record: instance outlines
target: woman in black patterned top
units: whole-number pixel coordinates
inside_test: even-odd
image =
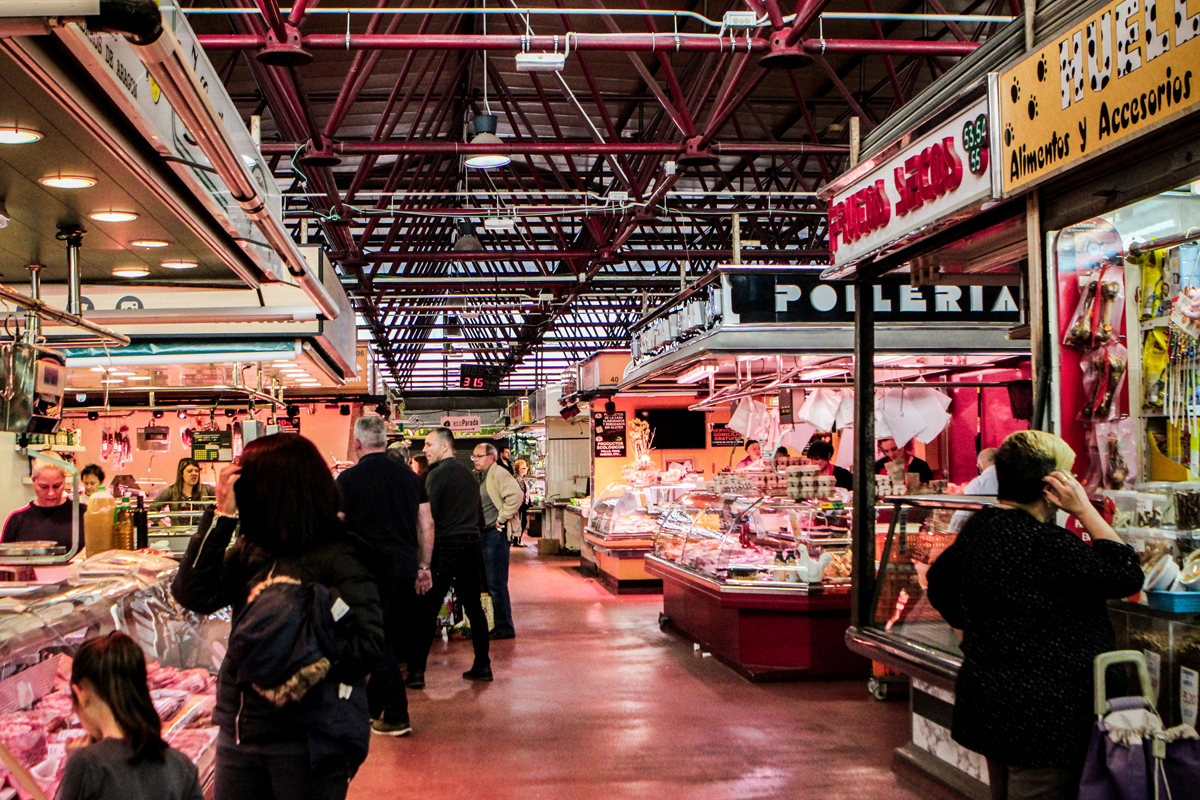
[[[1122,542],[1089,502],[1085,490],[1069,471],[1075,457],[1069,446],[1056,436],[1038,431],[1023,431],[1009,435],[996,454],[999,507],[981,510],[965,524],[956,542],[935,561],[928,572],[929,600],[951,625],[962,630],[963,665],[958,674],[952,733],[955,741],[987,758],[993,799],[1075,798],[1093,719],[1093,666],[1095,655],[1117,648],[1105,601],[1138,593],[1144,577],[1134,550]],[[1057,510],[1075,515],[1094,541],[1089,545],[1054,522]]]

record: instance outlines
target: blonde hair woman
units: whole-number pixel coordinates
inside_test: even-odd
[[[67,470],[58,464],[38,458],[34,460],[31,473],[35,499],[27,506],[12,513],[6,522],[0,540],[5,543],[43,541],[53,542],[57,545],[70,548],[72,541],[71,507],[76,507],[77,513],[82,514],[84,506],[69,502],[65,495],[67,481]],[[82,521],[79,531],[82,537]]]
[[[1116,648],[1106,600],[1138,593],[1144,580],[1138,557],[1101,517],[1070,470],[1076,455],[1061,438],[1041,431],[1021,431],[1008,436],[995,454],[998,506],[979,510],[964,526],[955,543],[934,562],[928,573],[928,599],[951,625],[962,630],[963,663],[957,677],[952,733],[955,742],[986,756],[993,799],[1076,797],[1093,716],[1093,662],[1096,655]],[[1058,510],[1074,516],[1091,536],[1090,544],[1055,523]]]

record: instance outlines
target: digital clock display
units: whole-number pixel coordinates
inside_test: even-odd
[[[496,366],[476,364],[461,364],[460,369],[458,388],[479,391],[498,391],[501,377],[501,369]]]

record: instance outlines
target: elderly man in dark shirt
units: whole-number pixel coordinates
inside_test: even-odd
[[[413,663],[409,664],[409,687],[416,682],[423,686],[426,661],[433,639],[437,614],[448,588],[452,585],[470,623],[474,655],[473,668],[463,673],[464,679],[489,682],[493,679],[489,651],[489,633],[487,619],[481,603],[482,581],[481,537],[483,517],[479,485],[470,469],[456,459],[453,432],[440,426],[432,430],[426,439],[423,451],[431,467],[425,480],[435,527],[435,540],[433,566],[433,584],[419,632],[423,638]]]
[[[372,672],[367,689],[374,733],[401,737],[411,732],[405,687],[397,661],[402,658],[410,663],[419,649],[418,623],[423,617],[419,596],[427,593],[432,586],[431,561],[434,531],[430,503],[424,485],[412,470],[386,455],[386,422],[379,416],[364,416],[355,423],[353,448],[358,462],[337,477],[346,526],[372,544],[379,558],[375,569],[384,614],[385,646],[382,663]]]

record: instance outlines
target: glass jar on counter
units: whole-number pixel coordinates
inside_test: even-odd
[[[1160,481],[1138,484],[1133,489],[1140,494],[1164,498],[1160,500],[1139,499],[1139,525],[1150,527],[1166,526],[1171,527],[1176,525],[1176,513],[1174,497],[1176,484],[1172,482]]]

